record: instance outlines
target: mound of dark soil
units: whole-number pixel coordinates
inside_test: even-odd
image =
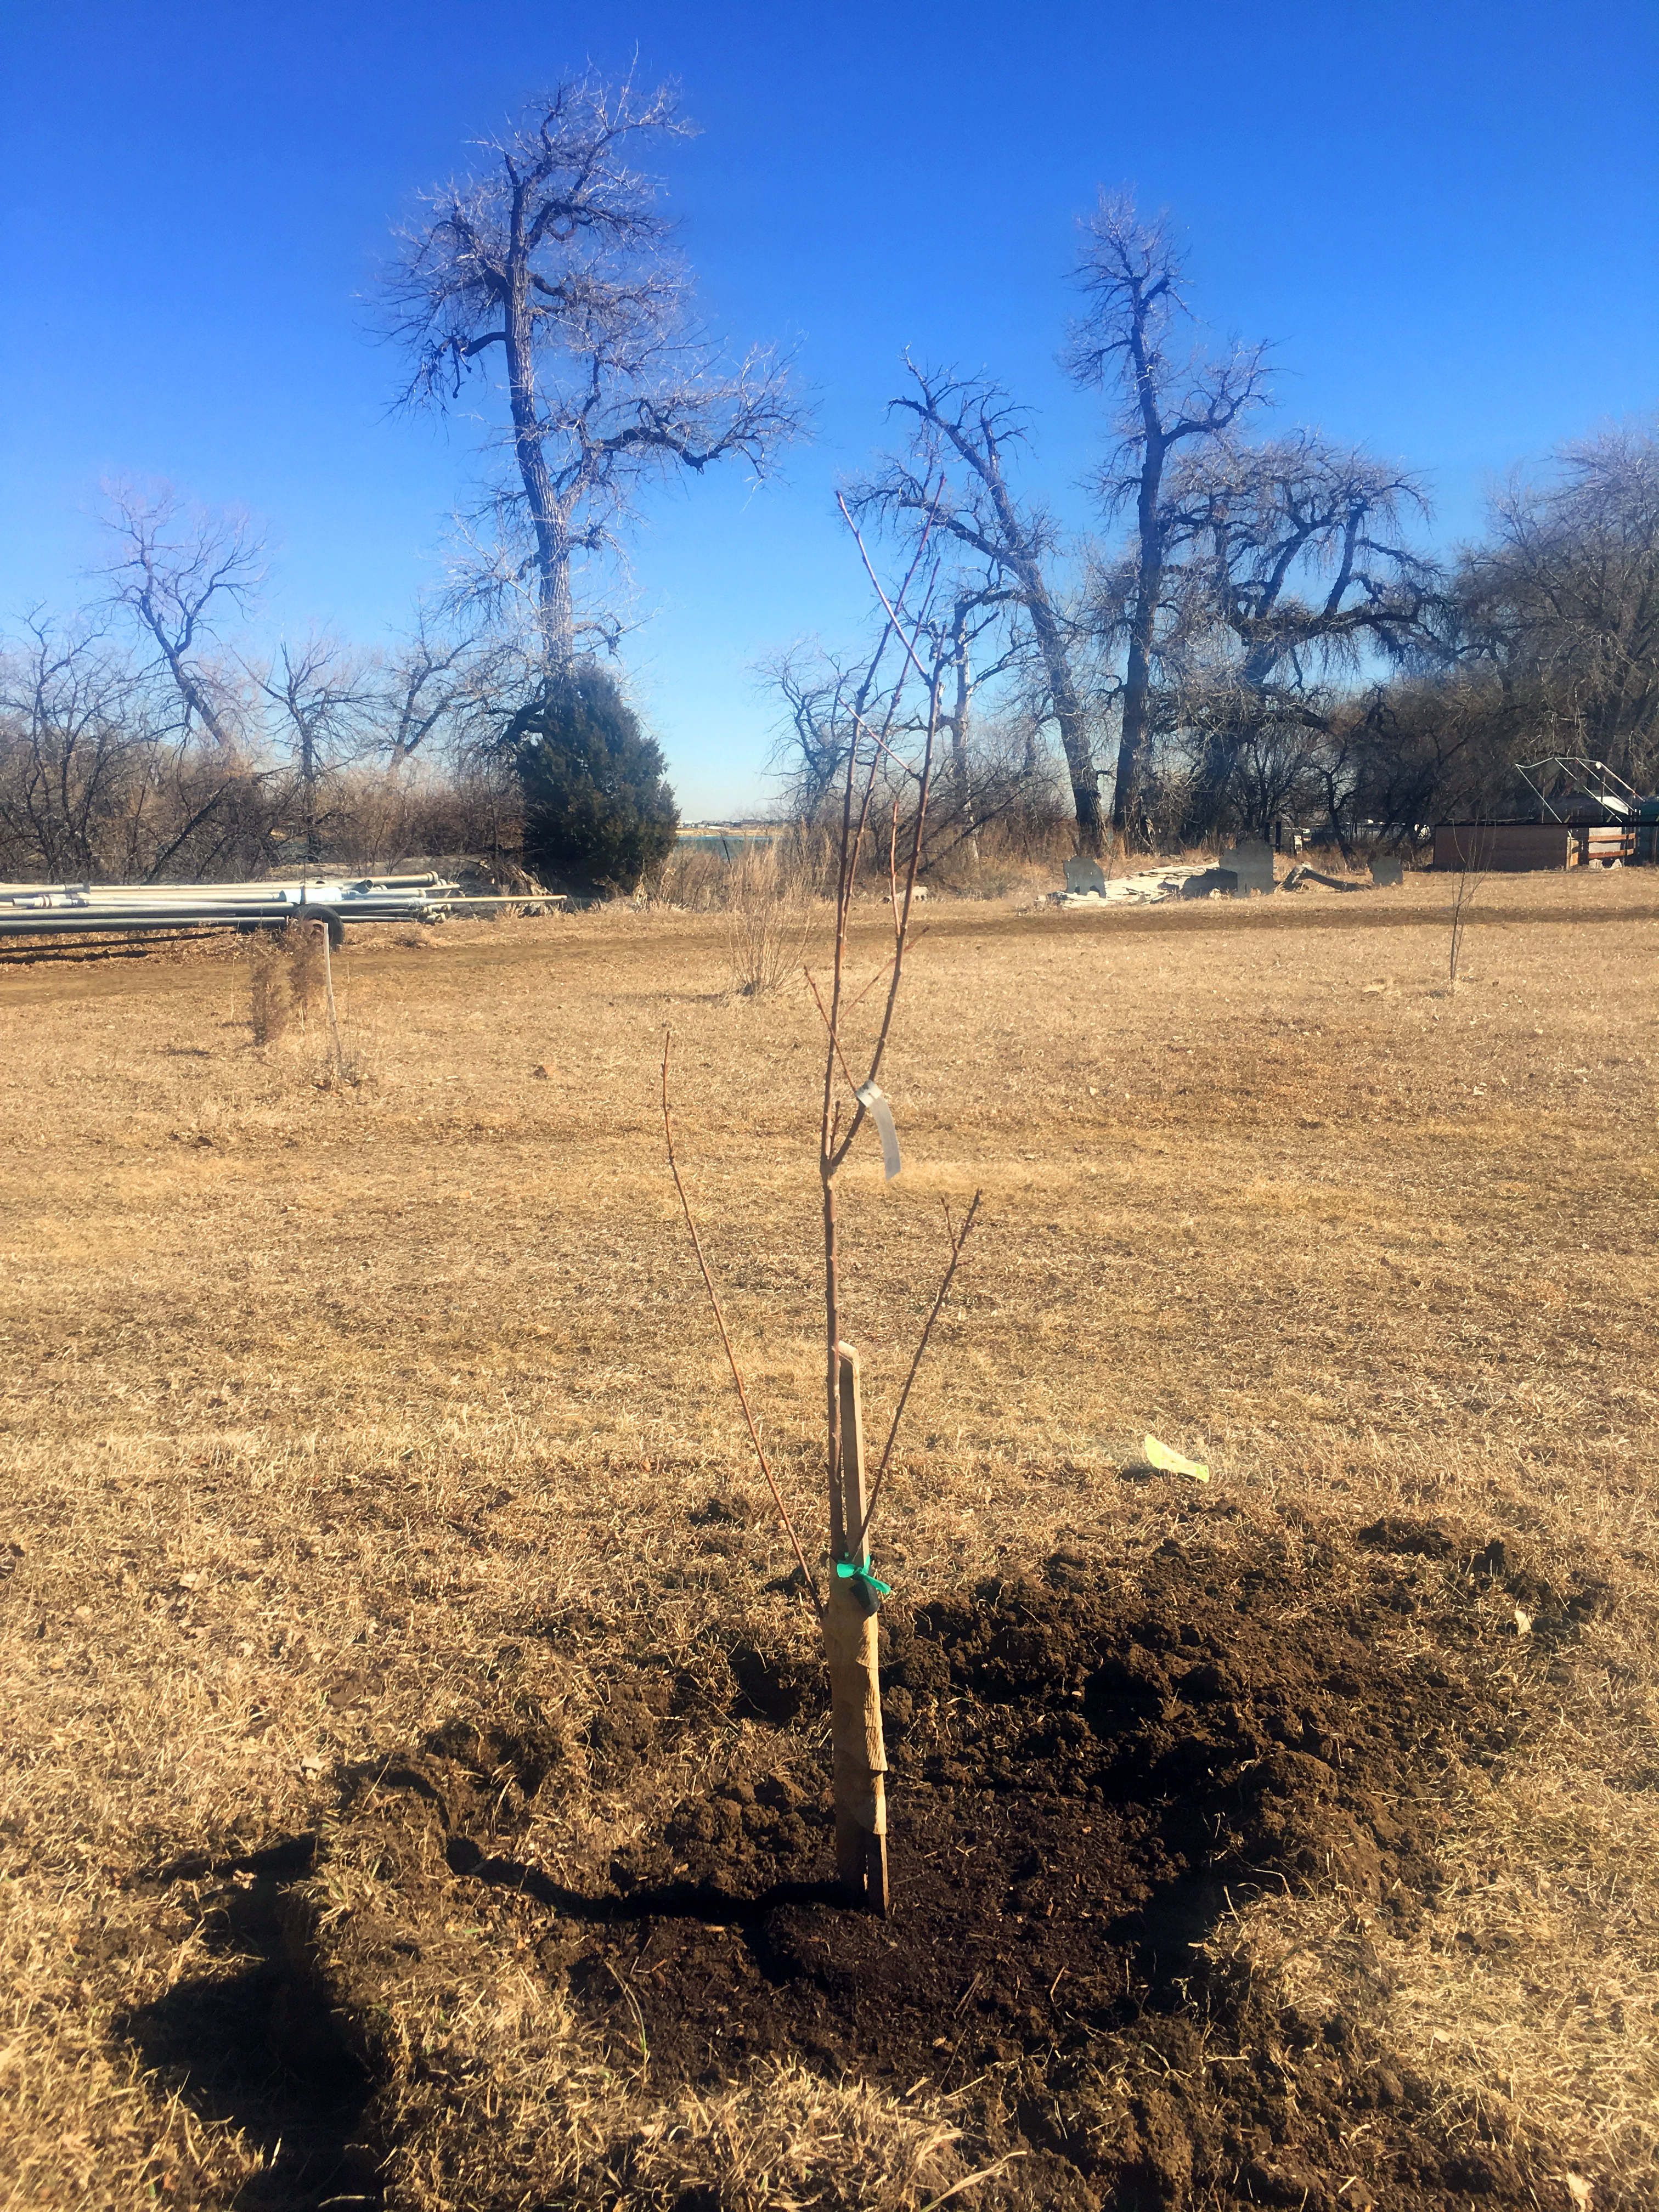
[[[1505,1724],[1430,1638],[1409,1660],[1382,1658],[1378,1634],[1418,1603],[1406,1569],[1339,1595],[1316,1558],[1207,1560],[1172,1543],[1130,1584],[1057,1559],[1039,1582],[996,1583],[885,1620],[884,1704],[895,1749],[890,1850],[896,1909],[887,1923],[843,1911],[830,1887],[830,1814],[815,1768],[730,1777],[677,1810],[658,1849],[617,1861],[612,1917],[572,1940],[570,1986],[625,2047],[644,2026],[654,2066],[712,2083],[767,2053],[804,2053],[826,2071],[950,2090],[982,2084],[967,2103],[986,2154],[1026,2153],[1003,2185],[1011,2201],[1179,2203],[1194,2191],[1297,2204],[1324,2203],[1362,2165],[1343,2202],[1405,2190],[1522,2187],[1519,2169],[1495,2148],[1460,2179],[1411,2124],[1420,2085],[1381,2062],[1352,2023],[1269,2022],[1218,1978],[1200,1949],[1230,1907],[1263,1885],[1340,1886],[1382,1915],[1413,1916],[1434,1881],[1433,1842],[1404,1810],[1425,1773],[1499,1739]],[[1368,2119],[1376,2144],[1363,2159],[1343,2139]],[[1129,2053],[1136,2089],[1106,2088]],[[514,1879],[500,1860],[477,1864],[486,1880]]]
[[[1436,2112],[1433,2091],[1346,2012],[1306,2019],[1267,1999],[1216,1939],[1233,1910],[1264,1888],[1340,1892],[1374,1918],[1408,1927],[1437,1887],[1431,1780],[1449,1765],[1493,1758],[1511,1736],[1498,1670],[1480,1657],[1479,1592],[1519,1571],[1497,1546],[1478,1553],[1426,1524],[1376,1523],[1353,1542],[1303,1529],[1274,1541],[1212,1540],[1200,1516],[1190,1544],[1170,1540],[1132,1572],[1060,1555],[1030,1580],[993,1581],[882,1619],[895,1912],[886,1922],[844,1910],[834,1890],[826,1753],[809,1733],[824,1690],[801,1645],[733,1633],[712,1673],[595,1635],[603,1695],[576,1735],[458,1723],[348,1787],[319,1865],[349,1837],[380,1900],[347,1922],[295,1892],[284,1939],[291,1968],[380,2097],[383,2139],[419,2109],[456,2137],[489,2121],[395,2023],[416,1984],[465,1979],[467,1952],[500,1951],[568,1994],[625,2080],[648,2051],[652,2094],[733,2081],[775,2055],[907,2093],[947,2094],[974,2166],[1011,2160],[973,2198],[982,2205],[1178,2207],[1200,2201],[1326,2207],[1556,2204],[1562,2189],[1486,2115]],[[668,1741],[701,1753],[708,1780],[585,1890],[557,1884],[513,1848],[519,1824],[576,1783],[626,1792]],[[1552,1635],[1569,1638],[1591,1598],[1552,1595]]]

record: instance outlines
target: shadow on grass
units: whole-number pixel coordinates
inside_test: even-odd
[[[237,2129],[262,2162],[234,2199],[237,2212],[309,2212],[381,2204],[377,2154],[359,2137],[371,2084],[341,2039],[315,1982],[289,1954],[281,1907],[283,1882],[310,1869],[316,1839],[307,1835],[236,1861],[178,1861],[161,1878],[204,1880],[200,1925],[213,1966],[173,1984],[161,1996],[117,2021],[117,2033],[199,2118]]]

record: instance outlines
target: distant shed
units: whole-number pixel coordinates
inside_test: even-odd
[[[1510,821],[1438,824],[1434,830],[1433,866],[1436,871],[1525,872],[1564,869],[1617,861],[1630,863],[1638,859],[1636,830],[1620,824]]]

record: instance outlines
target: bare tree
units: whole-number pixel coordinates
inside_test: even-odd
[[[453,759],[489,750],[523,694],[509,650],[496,641],[479,639],[465,629],[443,631],[424,607],[417,610],[415,629],[392,648],[384,663],[375,710],[380,744],[390,768],[400,769],[419,751],[444,753]]]
[[[1449,984],[1454,990],[1458,981],[1463,940],[1471,908],[1485,878],[1494,840],[1491,825],[1476,823],[1452,827],[1451,838],[1457,869],[1449,916]]]
[[[1079,386],[1114,390],[1119,401],[1115,445],[1097,481],[1107,512],[1134,505],[1135,543],[1125,622],[1127,652],[1112,823],[1119,835],[1132,834],[1137,817],[1137,787],[1146,756],[1157,629],[1163,604],[1172,520],[1163,483],[1170,456],[1179,446],[1224,439],[1245,414],[1267,401],[1264,348],[1242,346],[1217,359],[1194,352],[1178,358],[1171,350],[1176,330],[1190,315],[1182,289],[1184,270],[1165,215],[1143,222],[1130,193],[1103,194],[1088,223],[1077,275],[1089,307],[1071,329],[1064,364]]]
[[[1462,653],[1490,660],[1507,684],[1530,693],[1534,720],[1568,748],[1606,762],[1642,788],[1650,788],[1659,767],[1659,437],[1652,426],[1627,426],[1561,449],[1553,482],[1510,483],[1493,503],[1490,540],[1465,556],[1456,595]]]
[[[1053,518],[1041,503],[1017,497],[1007,472],[1011,455],[1028,440],[1027,415],[995,381],[922,368],[906,356],[911,386],[889,404],[914,420],[907,448],[854,489],[850,502],[855,514],[872,516],[914,540],[925,527],[974,557],[977,574],[955,597],[981,609],[1000,605],[1023,615],[1046,684],[1048,714],[1057,727],[1070,776],[1080,849],[1091,854],[1102,848],[1103,827],[1088,704],[1073,668],[1079,631],[1051,580],[1060,537]],[[937,481],[948,471],[948,487],[935,507]]]
[[[653,181],[631,165],[635,148],[690,135],[671,91],[608,87],[591,76],[560,83],[503,136],[482,142],[479,173],[426,193],[423,218],[402,231],[389,290],[391,330],[414,359],[403,401],[450,407],[469,375],[500,357],[504,376],[513,469],[486,507],[494,538],[482,545],[465,587],[496,614],[533,582],[532,629],[544,678],[568,669],[602,619],[574,605],[572,558],[614,551],[650,483],[738,458],[762,474],[805,422],[785,366],[763,349],[729,367],[693,317],[690,275],[672,250]]]
[[[1533,724],[1528,701],[1510,690],[1488,669],[1477,664],[1396,678],[1341,705],[1331,717],[1317,761],[1333,824],[1364,817],[1377,823],[1386,841],[1402,847],[1413,844],[1430,823],[1465,816],[1477,818],[1502,808],[1514,785],[1513,761]]]
[[[1429,512],[1421,486],[1411,474],[1304,429],[1256,446],[1212,440],[1178,456],[1164,484],[1164,620],[1158,653],[1192,764],[1192,801],[1184,833],[1203,837],[1231,808],[1260,831],[1316,781],[1320,748],[1342,705],[1333,680],[1355,672],[1368,652],[1401,663],[1431,645],[1439,574],[1435,563],[1402,542],[1406,517]]]
[[[264,575],[263,544],[247,517],[236,510],[217,515],[203,507],[188,508],[169,484],[147,488],[119,481],[106,485],[105,526],[114,541],[106,568],[113,603],[125,609],[160,655],[183,706],[186,736],[192,721],[198,722],[217,745],[229,751],[237,738],[234,696],[222,672],[203,657],[227,614],[245,614]]]
[[[976,685],[993,680],[1023,658],[1025,641],[1017,630],[1010,637],[1005,617],[1015,593],[989,582],[962,578],[951,599],[948,621],[939,624],[939,638],[953,678],[953,702],[948,712],[941,708],[941,726],[949,732],[951,780],[956,800],[956,842],[974,866],[979,860],[978,827],[970,732],[970,709]],[[1000,630],[1003,635],[1005,649],[975,668],[973,653],[981,639]]]
[[[111,824],[131,808],[134,785],[143,779],[132,723],[137,687],[131,668],[94,623],[60,625],[36,609],[24,619],[24,640],[0,659],[0,836],[5,842],[4,866],[54,880],[92,880],[107,866]]]
[[[1515,759],[1553,745],[1603,760],[1640,789],[1659,781],[1659,441],[1650,426],[1626,426],[1561,450],[1554,475],[1540,483],[1513,478],[1492,503],[1486,541],[1466,550],[1449,579],[1399,572],[1383,600],[1423,596],[1413,623],[1386,625],[1381,641],[1404,663],[1392,680],[1329,703],[1316,760],[1334,824],[1362,817],[1376,821],[1394,842],[1410,842],[1429,822],[1498,812],[1516,804]],[[1277,673],[1267,689],[1288,695]]]
[[[1006,823],[1035,797],[1041,779],[1032,730],[1022,725],[1017,738],[1005,727],[975,728],[975,701],[979,688],[1030,659],[1030,639],[1007,623],[1004,593],[983,592],[960,576],[954,594],[939,591],[920,622],[921,634],[946,673],[939,705],[939,737],[949,740],[948,769],[931,805],[922,868],[925,873],[959,856],[978,866],[980,831],[997,821]],[[868,659],[853,669],[819,646],[800,643],[773,656],[757,668],[763,684],[777,694],[785,714],[770,763],[785,781],[786,804],[798,820],[825,822],[868,702],[857,696],[871,670]],[[907,827],[912,799],[901,777],[887,781],[884,768],[884,797],[889,805],[896,797]],[[988,634],[994,639],[985,659],[975,659],[975,648]],[[901,720],[908,735],[916,728],[913,715]]]
[[[776,693],[785,717],[771,755],[770,767],[784,780],[788,809],[802,821],[814,820],[838,786],[854,733],[848,703],[860,679],[817,642],[802,641],[766,657],[754,670],[762,687]]]
[[[180,717],[171,683],[140,668],[95,618],[59,624],[37,611],[26,619],[22,640],[0,654],[0,871],[63,881],[155,881],[180,869],[204,875],[229,862],[245,865],[260,852],[270,811],[264,781],[234,750],[226,750]]]
[[[1166,538],[1171,545],[1185,542],[1185,584],[1237,639],[1243,656],[1239,679],[1248,690],[1261,690],[1288,669],[1296,681],[1320,669],[1355,665],[1361,647],[1380,647],[1397,659],[1426,642],[1425,622],[1437,578],[1437,564],[1401,541],[1406,519],[1429,516],[1427,495],[1415,475],[1303,428],[1280,439],[1249,446],[1212,441],[1180,459],[1170,476]]]
[[[297,647],[283,640],[271,663],[252,671],[259,689],[281,719],[294,760],[305,866],[314,869],[323,857],[323,831],[326,825],[325,787],[338,769],[368,749],[375,701],[374,672],[332,638],[315,634]]]

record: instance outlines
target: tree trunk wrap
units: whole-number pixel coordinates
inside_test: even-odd
[[[823,1628],[832,1698],[833,1785],[839,1866],[844,1878],[863,1885],[862,1837],[886,1835],[884,1778],[886,1768],[879,1696],[877,1617],[865,1613],[850,1582],[833,1580],[827,1594]],[[850,1863],[854,1846],[860,1851],[856,1865]]]
[[[885,1916],[889,1908],[885,1846],[884,1753],[879,1692],[878,1626],[873,1593],[860,1582],[832,1573],[823,1613],[823,1632],[831,1689],[832,1771],[837,1872],[850,1901]],[[867,1561],[867,1544],[859,1537],[866,1517],[865,1457],[858,1358],[851,1346],[836,1344],[841,1454],[834,1519],[841,1530],[842,1555],[850,1564]]]

